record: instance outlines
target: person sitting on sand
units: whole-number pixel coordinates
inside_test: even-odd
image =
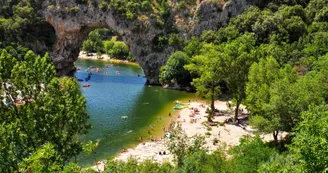
[[[162,155],[161,151],[159,151],[159,155]]]
[[[126,152],[125,148],[122,148],[121,153],[122,153]]]
[[[166,155],[166,153],[167,152],[163,151],[163,155]]]

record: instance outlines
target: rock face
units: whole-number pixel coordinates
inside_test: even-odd
[[[54,0],[48,0],[44,2],[42,13],[48,23],[50,23],[55,29],[57,40],[51,49],[50,54],[60,76],[66,75],[74,69],[73,63],[77,60],[82,43],[87,38],[87,34],[94,29],[99,28],[109,28],[117,32],[128,46],[131,52],[136,58],[137,61],[143,69],[149,84],[159,84],[159,70],[161,66],[165,64],[168,57],[175,49],[173,46],[167,45],[160,50],[154,50],[153,46],[153,41],[160,35],[169,35],[170,31],[164,27],[156,27],[155,22],[151,19],[141,21],[137,19],[132,20],[128,20],[121,14],[112,9],[104,10],[88,5],[75,4],[75,0]],[[213,3],[212,0],[205,0],[197,2],[197,6],[193,10],[191,17],[183,17],[185,13],[190,13],[190,10],[172,10],[171,15],[168,19],[176,29],[179,36],[187,40],[192,36],[199,35],[205,30],[216,30],[220,27],[226,24],[231,16],[235,16],[239,14],[247,7],[246,0],[232,0],[222,5]],[[174,6],[173,0],[170,5]],[[67,10],[69,9],[78,9],[76,10]]]

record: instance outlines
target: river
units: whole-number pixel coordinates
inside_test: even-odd
[[[136,146],[139,142],[138,138],[141,136],[145,139],[149,138],[148,132],[151,124],[155,125],[154,131],[151,131],[153,135],[160,137],[162,134],[163,124],[167,129],[167,125],[171,118],[167,115],[170,111],[174,115],[174,110],[172,109],[174,100],[186,100],[195,97],[194,94],[178,91],[164,89],[158,86],[150,86],[146,85],[146,78],[142,77],[144,75],[142,70],[138,65],[124,64],[115,64],[107,69],[106,62],[98,60],[78,60],[74,65],[82,69],[75,73],[75,77],[83,79],[87,77],[86,69],[91,66],[100,68],[100,73],[93,72],[91,79],[87,82],[81,82],[81,89],[87,100],[87,111],[90,117],[90,122],[93,127],[86,136],[82,137],[84,141],[101,139],[99,146],[91,156],[85,156],[81,154],[78,159],[79,164],[83,166],[95,164],[95,160],[103,160],[114,156],[120,152],[122,148],[128,148]],[[88,83],[92,85],[87,88],[83,88],[82,85]],[[119,70],[120,74],[115,73]],[[136,74],[140,74],[139,78]],[[125,116],[128,118],[121,118]]]

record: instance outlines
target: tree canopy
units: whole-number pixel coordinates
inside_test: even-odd
[[[32,51],[27,52],[23,60],[17,60],[5,50],[3,50],[0,59],[1,68],[0,79],[1,84],[0,97],[0,116],[1,127],[0,129],[1,137],[0,164],[1,172],[10,172],[18,170],[18,164],[32,153],[37,152],[39,148],[48,143],[52,144],[56,154],[51,158],[56,162],[60,163],[61,168],[68,161],[82,151],[82,145],[78,135],[85,134],[90,127],[88,123],[88,116],[86,112],[86,101],[80,90],[78,83],[74,78],[57,78],[55,74],[55,69],[47,53],[44,57],[35,55]]]

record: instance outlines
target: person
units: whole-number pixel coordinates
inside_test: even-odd
[[[141,142],[143,140],[142,136],[140,136],[139,139]]]
[[[167,152],[163,151],[163,155],[166,155],[166,153]]]
[[[148,130],[148,134],[151,134],[150,131],[151,130]]]
[[[159,155],[162,155],[161,151],[159,151]]]
[[[171,112],[169,112],[169,116],[171,117]]]

